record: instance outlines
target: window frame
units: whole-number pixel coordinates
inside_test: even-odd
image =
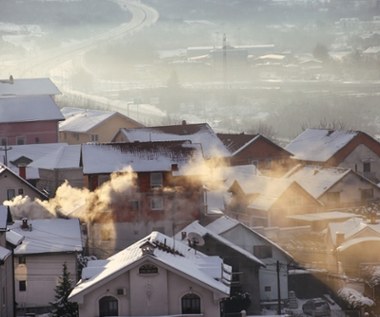
[[[161,172],[151,172],[150,175],[150,187],[153,188],[159,188],[163,187],[163,178],[164,180],[163,173]]]
[[[99,315],[100,317],[111,316],[118,316],[119,314],[119,302],[117,298],[113,296],[107,295],[102,297],[98,300],[98,307]],[[116,304],[116,307],[111,307]]]
[[[159,211],[164,210],[164,198],[161,196],[151,196],[150,199],[150,209],[155,211]],[[161,203],[158,203],[159,202]]]
[[[182,314],[201,314],[201,297],[196,294],[192,293],[188,293],[181,297],[181,310]]]
[[[20,280],[19,283],[19,292],[26,292],[27,288],[27,281],[25,280]]]

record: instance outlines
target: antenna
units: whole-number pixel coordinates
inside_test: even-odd
[[[189,246],[193,247],[199,245],[197,246],[202,246],[206,243],[205,242],[201,235],[195,232],[191,232],[187,235]]]

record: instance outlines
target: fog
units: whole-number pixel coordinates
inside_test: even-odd
[[[219,1],[151,0],[142,1],[66,0],[46,1],[45,0],[0,1],[0,63],[3,78],[50,77],[63,94],[57,101],[62,106],[75,102],[77,106],[103,108],[122,112],[145,124],[176,124],[184,119],[191,123],[208,122],[216,131],[261,133],[284,144],[307,127],[329,127],[361,130],[374,136],[378,134],[379,114],[376,106],[380,89],[379,54],[375,47],[380,47],[380,7],[378,1],[322,0],[257,0]],[[159,116],[150,117],[148,112],[141,112],[146,104],[154,106],[163,113]],[[81,98],[72,98],[78,94],[105,98],[105,102],[98,103]]]

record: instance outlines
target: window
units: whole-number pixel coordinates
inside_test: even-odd
[[[265,286],[264,289],[265,292],[271,292],[271,286]]]
[[[99,300],[99,315],[100,317],[107,316],[117,316],[118,314],[118,301],[115,297],[111,296],[105,296]]]
[[[363,172],[366,173],[370,173],[371,171],[371,163],[369,162],[363,162]]]
[[[24,256],[19,256],[18,259],[18,263],[21,264],[26,264],[26,257]]]
[[[7,189],[7,199],[10,200],[16,196],[15,193],[15,189]]]
[[[93,134],[89,137],[91,137],[91,141],[93,142],[97,142],[99,139],[97,134]]]
[[[162,173],[151,173],[150,176],[150,185],[152,188],[157,187],[162,187],[163,185],[163,177]]]
[[[190,293],[185,295],[184,295],[181,300],[182,308],[182,314],[200,314],[201,312],[200,302],[200,298],[199,296],[195,294]]]
[[[26,282],[24,279],[23,281],[19,281],[19,291],[21,292],[25,292],[26,290]]]
[[[151,274],[158,273],[158,267],[154,265],[150,264],[146,264],[139,267],[139,274]]]
[[[17,137],[16,138],[16,143],[17,145],[21,145],[25,144],[25,137],[21,136]]]
[[[272,256],[272,249],[270,245],[255,245],[253,248],[253,254],[260,259],[269,258],[273,257]]]
[[[370,189],[362,189],[361,192],[361,201],[365,202],[366,201],[370,200],[374,198],[374,193],[373,188],[368,188]]]
[[[38,144],[40,143],[40,141],[39,137],[36,137],[35,139],[35,143]]]
[[[133,211],[139,211],[139,207],[140,205],[138,200],[132,200],[128,203],[130,203],[130,210]]]
[[[150,201],[150,205],[152,210],[163,210],[164,206],[163,197],[158,196],[156,197],[151,197]]]
[[[23,189],[21,188],[19,188],[18,191],[18,195],[23,195],[24,193]]]

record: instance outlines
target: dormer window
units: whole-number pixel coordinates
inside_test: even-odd
[[[159,172],[154,172],[150,174],[150,184],[151,188],[163,187],[163,174]]]

